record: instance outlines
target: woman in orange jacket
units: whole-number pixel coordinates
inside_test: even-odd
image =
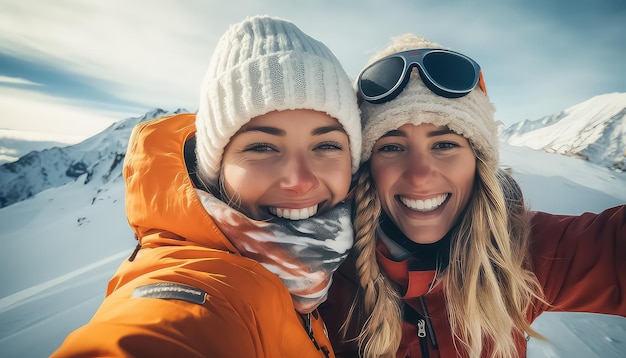
[[[375,61],[362,72],[357,81],[362,102],[363,140],[362,165],[355,188],[356,214],[354,222],[356,237],[354,251],[336,274],[329,298],[320,310],[327,323],[337,356],[450,357],[525,357],[527,336],[542,338],[530,327],[533,320],[544,311],[570,311],[603,313],[626,316],[626,215],[625,206],[608,209],[604,213],[563,216],[529,212],[524,208],[521,193],[513,180],[498,168],[498,139],[493,107],[489,100],[478,64],[466,56],[443,48],[419,36],[404,35],[375,57]],[[347,326],[341,327],[347,315],[350,319]]]
[[[124,165],[127,216],[139,242],[136,252],[121,265],[109,284],[105,300],[88,324],[71,333],[52,356],[241,357],[330,357],[334,355],[316,306],[325,300],[334,271],[346,257],[353,243],[351,208],[346,198],[359,161],[361,137],[359,112],[352,83],[331,51],[288,21],[256,15],[230,27],[218,43],[203,82],[198,113],[175,115],[139,124],[132,133]]]

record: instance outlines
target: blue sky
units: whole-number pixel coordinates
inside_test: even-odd
[[[111,0],[107,1],[69,0],[0,0],[0,128],[41,132],[49,136],[76,141],[97,133],[113,122],[142,114],[155,107],[173,110],[182,107],[192,111],[197,109],[199,85],[217,40],[229,25],[249,15],[268,14],[291,20],[306,32],[329,46],[354,78],[373,54],[388,44],[391,37],[410,32],[420,34],[447,47],[469,55],[481,64],[491,99],[497,107],[496,118],[506,125],[555,113],[599,94],[626,91],[626,3],[622,0],[567,1],[561,0],[388,1],[372,0],[306,0],[302,1],[256,0]]]

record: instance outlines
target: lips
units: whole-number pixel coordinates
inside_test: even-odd
[[[430,212],[435,210],[441,206],[445,202],[449,195],[450,194],[445,193],[428,199],[423,200],[417,199],[412,199],[404,197],[399,197],[399,200],[407,207],[413,210],[421,212]]]
[[[268,209],[271,214],[281,218],[292,220],[299,220],[306,219],[316,214],[318,209],[318,204],[310,207],[298,209],[287,208],[269,207]]]

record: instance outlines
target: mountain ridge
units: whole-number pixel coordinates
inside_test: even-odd
[[[125,156],[131,131],[138,123],[167,115],[189,112],[182,107],[172,112],[158,108],[154,108],[142,116],[128,118],[112,124],[103,131],[79,143],[63,147],[55,147],[38,151],[32,151],[21,157],[16,161],[0,165],[0,208],[4,207],[31,197],[44,190],[65,185],[73,181],[82,180],[84,184],[95,181],[102,185],[121,176],[121,164]]]
[[[525,146],[537,150],[577,157],[609,168],[618,171],[626,171],[626,93],[615,92],[596,96],[568,108],[555,115],[546,116],[536,120],[527,120],[513,124],[499,133],[502,140],[514,146]]]

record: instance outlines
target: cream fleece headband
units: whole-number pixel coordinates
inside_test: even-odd
[[[423,83],[417,70],[413,69],[409,83],[399,95],[391,101],[381,104],[372,104],[364,101],[360,106],[361,112],[363,137],[361,163],[367,161],[370,157],[374,143],[383,135],[406,124],[418,125],[424,123],[430,123],[437,126],[445,126],[468,139],[475,150],[481,152],[488,162],[497,167],[498,161],[498,144],[497,129],[498,123],[494,121],[495,108],[485,93],[477,88],[464,97],[450,99],[434,94]],[[424,48],[444,48],[440,45],[431,42],[417,35],[408,34],[394,39],[393,44],[372,58],[372,62],[397,52],[413,49]]]

